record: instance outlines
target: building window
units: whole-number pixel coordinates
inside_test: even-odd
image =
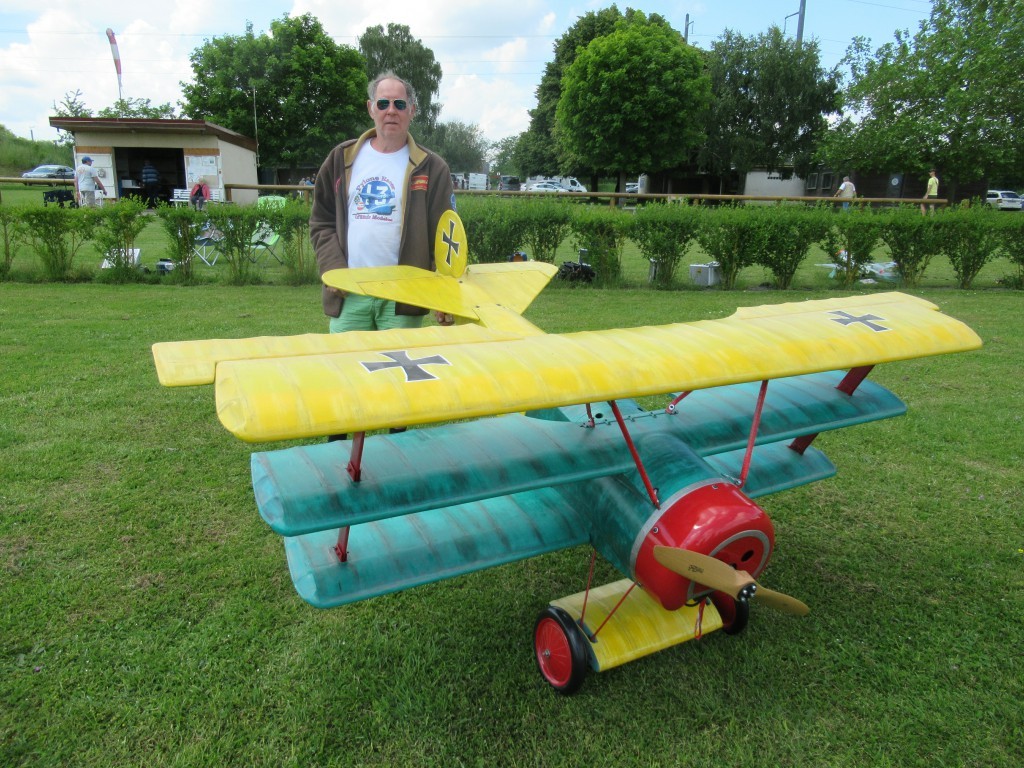
[[[833,184],[833,173],[821,173],[821,191],[826,192],[831,191]]]
[[[806,191],[816,191],[818,186],[818,173],[812,173],[808,175],[806,182]]]

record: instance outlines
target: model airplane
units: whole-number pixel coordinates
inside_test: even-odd
[[[562,694],[577,690],[588,668],[602,671],[718,629],[735,634],[746,625],[751,599],[798,616],[809,610],[801,601],[758,584],[775,548],[772,522],[754,499],[831,476],[836,468],[812,443],[817,433],[902,414],[906,408],[894,394],[865,378],[874,364],[977,348],[978,335],[924,300],[896,292],[742,309],[726,319],[594,332],[544,334],[521,314],[556,271],[551,265],[531,261],[467,266],[462,225],[454,218],[438,236],[436,272],[397,268],[334,271],[323,281],[342,290],[419,304],[460,318],[456,327],[274,338],[164,343],[153,346],[160,381],[168,386],[214,382],[219,420],[243,441],[267,441],[352,433],[352,441],[310,444],[251,455],[253,486],[260,515],[283,538],[291,575],[299,595],[318,608],[337,606],[570,547],[589,544],[626,577],[552,602],[541,612],[534,629],[535,658],[545,680]],[[666,408],[645,412],[630,397],[667,395]],[[429,428],[365,437],[373,429],[430,424]]]

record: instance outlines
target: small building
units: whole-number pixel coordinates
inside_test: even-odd
[[[50,125],[73,134],[75,145],[75,166],[86,156],[90,157],[107,190],[106,199],[118,199],[125,195],[142,194],[141,171],[146,160],[156,167],[160,177],[157,198],[169,202],[175,189],[187,189],[203,177],[212,189],[224,190],[225,184],[257,184],[256,140],[204,120],[68,117],[50,117]],[[250,203],[256,200],[257,190],[233,190],[225,198],[237,203]]]

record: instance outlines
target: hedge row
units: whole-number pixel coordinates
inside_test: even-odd
[[[258,233],[277,233],[275,249],[285,269],[286,281],[293,284],[318,282],[318,275],[308,233],[309,205],[301,201],[289,200],[280,205],[211,205],[201,212],[186,206],[158,206],[156,213],[169,238],[170,248],[165,257],[174,263],[173,280],[192,282],[196,242],[201,236],[216,237],[221,259],[229,266],[229,283],[241,284],[257,281],[256,267],[263,254]],[[85,244],[91,242],[113,265],[105,280],[128,282],[139,279],[139,273],[130,259],[136,240],[149,221],[145,203],[130,197],[100,208],[0,207],[0,234],[3,246],[0,279],[9,273],[17,251],[26,244],[35,250],[42,265],[44,279],[51,281],[66,281],[74,278],[72,265],[75,257]]]
[[[713,206],[666,203],[643,204],[632,215],[610,208],[580,205],[570,201],[469,198],[458,203],[474,261],[504,261],[516,247],[525,245],[533,258],[552,262],[556,243],[569,234],[575,248],[585,248],[600,281],[613,283],[620,277],[622,244],[631,239],[645,257],[658,264],[653,280],[668,286],[692,241],[698,243],[710,259],[719,262],[724,289],[733,288],[740,269],[760,265],[771,271],[777,288],[789,289],[797,269],[815,244],[838,259],[837,277],[846,288],[854,283],[878,246],[886,245],[907,287],[917,286],[931,258],[942,253],[949,259],[960,288],[968,288],[984,265],[1001,254],[1016,264],[1024,276],[1024,214],[998,212],[983,204],[967,204],[923,215],[918,207],[837,210],[831,205],[814,207],[790,205]]]
[[[697,242],[710,259],[719,263],[723,288],[732,289],[741,268],[758,265],[769,269],[778,288],[789,289],[797,269],[815,244],[836,257],[838,280],[847,288],[858,278],[878,245],[886,245],[905,285],[916,287],[932,257],[943,253],[952,265],[959,287],[968,289],[983,266],[1001,254],[1018,266],[1017,288],[1024,282],[1024,214],[998,212],[983,204],[957,206],[924,216],[917,207],[837,210],[830,206],[813,207],[789,205],[712,206],[650,202],[633,212],[565,200],[460,196],[457,206],[466,228],[472,262],[502,262],[522,248],[534,259],[553,263],[558,247],[569,237],[574,250],[584,250],[600,284],[616,284],[621,277],[623,247],[628,240],[635,243],[643,256],[658,264],[652,278],[667,287],[691,244]],[[175,280],[191,281],[195,241],[204,231],[213,230],[221,236],[220,252],[229,269],[229,281],[239,284],[258,280],[256,232],[269,229],[280,235],[279,251],[289,283],[316,282],[317,272],[308,237],[308,204],[293,199],[280,206],[210,206],[201,213],[186,207],[161,207],[156,211],[172,243],[168,258],[175,262]],[[97,209],[25,208],[0,207],[0,234],[4,240],[0,278],[7,274],[19,245],[29,244],[37,251],[47,280],[69,280],[75,254],[89,241],[114,260],[114,274],[130,280],[135,271],[124,259],[147,221],[142,203],[130,199]]]

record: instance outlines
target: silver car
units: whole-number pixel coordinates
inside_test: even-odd
[[[1014,211],[1018,211],[1022,210],[1022,199],[1015,191],[995,190],[988,190],[986,197],[988,204],[1000,210]]]
[[[40,165],[32,170],[22,173],[21,177],[27,179],[72,179],[75,175],[75,170],[67,166],[59,165]]]

